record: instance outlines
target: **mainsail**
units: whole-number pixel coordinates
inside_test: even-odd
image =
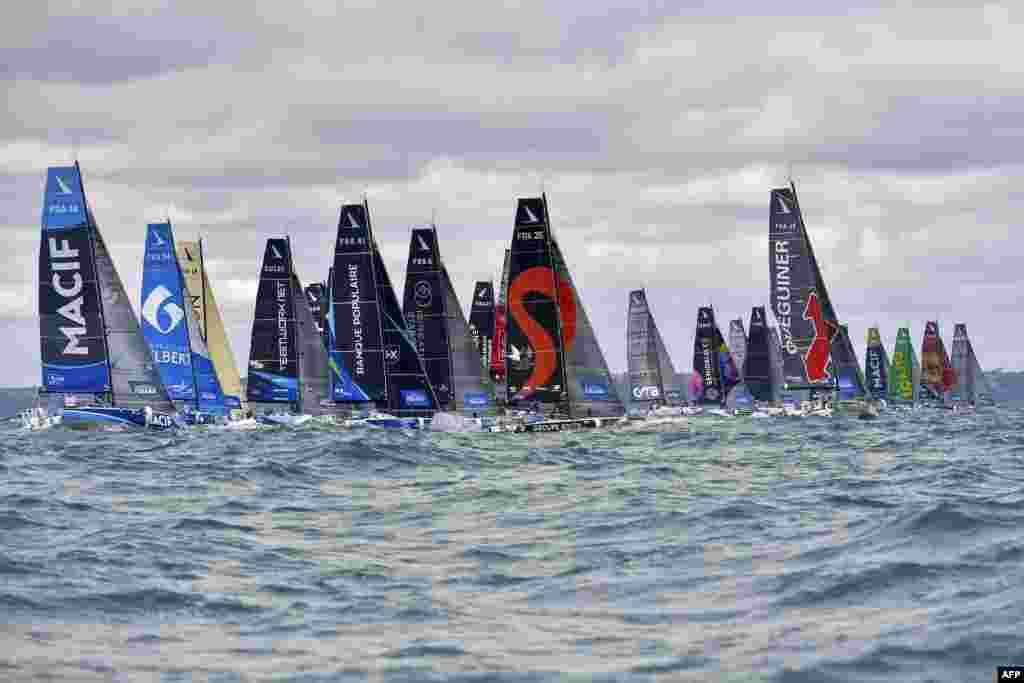
[[[482,366],[489,371],[495,328],[495,297],[493,281],[479,281],[475,283],[469,318],[469,328],[481,359]]]
[[[786,389],[833,389],[832,347],[839,330],[837,319],[826,290],[802,217],[794,185],[789,188],[773,189],[770,196],[769,256],[771,305],[780,330]]]
[[[697,326],[695,335],[693,369],[694,373],[691,383],[691,398],[701,404],[715,404],[724,406],[731,390],[739,381],[739,374],[729,349],[715,321],[713,309],[709,307],[700,307],[698,311]]]
[[[956,383],[956,376],[940,335],[937,321],[927,321],[922,342],[921,361],[922,370],[921,377],[921,386],[924,393],[931,401],[948,402],[952,388]]]
[[[747,387],[755,400],[765,402],[772,402],[776,400],[773,384],[774,374],[771,334],[766,326],[766,316],[764,307],[758,306],[751,309],[749,330],[746,342],[746,351],[742,368],[742,376]]]
[[[837,339],[832,348],[832,356],[834,371],[837,377],[838,391],[838,399],[843,400],[863,400],[867,394],[864,380],[858,360],[846,325],[840,325],[840,331]]]
[[[493,404],[490,380],[481,361],[480,352],[466,322],[448,273],[440,256],[436,226],[412,230],[406,276],[403,310],[408,332],[415,341],[417,353],[421,357],[441,410],[476,413],[492,410]]]
[[[260,275],[252,331],[247,384],[247,399],[251,402],[278,404],[285,403],[297,408],[300,401],[298,355],[294,298],[292,291],[291,259],[288,240],[279,238],[267,239]]]
[[[327,325],[326,322],[328,313],[329,303],[327,295],[327,284],[320,282],[316,282],[306,286],[305,291],[306,298],[309,309],[318,333],[321,337],[325,348],[329,348],[328,343]]]
[[[743,372],[747,350],[747,336],[741,319],[730,320],[729,331],[728,344],[736,367],[739,372],[741,381],[744,377]]]
[[[627,322],[627,358],[631,403],[645,407],[662,403],[665,399],[665,389],[662,370],[659,357],[657,340],[660,336],[649,308],[644,288],[630,292]]]
[[[219,384],[224,395],[224,402],[227,408],[247,410],[248,406],[242,391],[240,376],[234,355],[231,349],[212,287],[206,274],[202,242],[177,241],[176,246],[177,258],[191,301],[192,312],[201,336],[205,342]]]
[[[335,401],[353,405],[374,406],[401,416],[428,416],[438,409],[438,402],[414,343],[407,333],[403,316],[382,259],[372,235],[368,206],[364,204],[343,205],[340,212],[331,286],[331,313],[333,328],[331,358],[332,395]]]
[[[909,328],[901,327],[898,331],[888,375],[888,398],[890,402],[914,404],[918,395],[919,371],[916,361],[916,356],[911,339]]]
[[[86,199],[80,169],[77,163],[72,167],[49,167],[43,205],[39,272],[40,292],[39,301],[43,392],[102,395],[115,405],[130,408],[149,406],[157,411],[171,413],[174,407],[161,380],[126,293]]]
[[[509,312],[507,346],[509,404],[535,402],[554,406],[570,417],[589,416],[620,416],[624,410],[591,324],[558,245],[551,233],[546,196],[520,199],[517,208],[511,252],[508,298]]]
[[[162,380],[176,406],[180,411],[186,404],[201,412],[220,414],[227,412],[223,395],[209,353],[200,333],[183,275],[177,260],[172,225],[167,222],[147,225],[142,288],[142,330],[151,350]]]
[[[867,388],[872,397],[879,399],[887,398],[889,393],[889,364],[886,351],[883,345],[878,327],[873,327],[868,329],[867,338],[867,346],[865,358],[865,373],[867,384]]]
[[[951,362],[956,378],[956,383],[952,390],[952,401],[957,402],[965,402],[973,405],[979,402],[991,403],[992,399],[991,387],[978,361],[967,333],[966,325],[961,323],[955,325],[953,341]]]

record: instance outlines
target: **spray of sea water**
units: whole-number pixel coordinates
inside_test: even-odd
[[[193,430],[174,434],[85,434],[59,430],[29,435],[11,426],[0,433],[0,678],[5,680],[222,681],[318,680],[941,681],[990,680],[997,665],[1024,662],[1024,411],[1009,408],[957,418],[934,411],[888,413],[871,423],[845,419],[700,419],[657,427],[661,431],[503,435],[309,429],[237,433]]]

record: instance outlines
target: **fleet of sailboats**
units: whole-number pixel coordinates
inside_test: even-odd
[[[436,225],[412,229],[401,308],[372,231],[368,202],[341,206],[328,280],[303,287],[295,270],[289,237],[267,239],[257,287],[245,391],[206,270],[202,241],[177,241],[170,220],[146,225],[140,317],[136,317],[89,206],[78,163],[48,169],[43,208],[39,268],[42,383],[36,408],[24,414],[25,426],[36,429],[54,426],[163,429],[196,424],[299,426],[311,421],[357,426],[443,429],[457,431],[556,431],[623,423],[628,404],[631,421],[680,416],[877,415],[879,410],[939,406],[965,414],[992,403],[992,393],[962,322],[955,326],[951,359],[934,320],[926,322],[919,365],[907,326],[899,329],[890,359],[877,326],[869,329],[863,367],[829,296],[793,184],[771,190],[769,197],[769,301],[776,325],[770,325],[765,306],[752,306],[748,326],[733,318],[724,338],[711,305],[698,308],[690,386],[681,384],[643,288],[629,292],[627,319],[627,398],[622,400],[551,224],[546,196],[519,198],[500,280],[475,282],[467,320],[444,261]]]

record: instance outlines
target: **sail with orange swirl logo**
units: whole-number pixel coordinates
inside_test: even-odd
[[[836,314],[831,302],[803,220],[793,184],[788,188],[772,189],[770,196],[769,246],[770,300],[780,333],[785,390],[832,390],[835,383],[835,371],[833,365],[833,346],[840,331]]]
[[[556,410],[561,416],[616,416],[624,412],[599,345],[560,250],[551,234],[545,196],[519,199],[509,258],[505,339],[508,405],[520,407],[538,407],[542,410]]]

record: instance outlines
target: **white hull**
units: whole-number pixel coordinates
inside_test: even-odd
[[[39,409],[28,409],[21,412],[22,425],[24,429],[35,431],[44,430],[61,424],[62,416],[58,414],[56,415],[50,415],[47,411]]]
[[[312,420],[312,416],[308,414],[265,414],[256,418],[259,423],[275,426],[295,427],[300,426]]]

